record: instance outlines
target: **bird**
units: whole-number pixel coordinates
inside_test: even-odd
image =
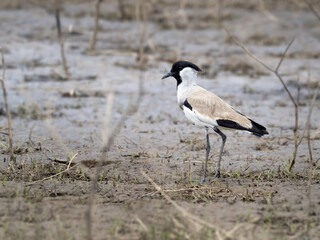
[[[197,84],[197,74],[202,71],[198,66],[190,62],[181,60],[174,63],[170,71],[163,76],[162,79],[173,77],[177,80],[177,99],[179,107],[182,109],[186,117],[193,125],[205,128],[206,140],[206,155],[204,173],[204,177],[198,182],[205,182],[206,178],[207,166],[210,150],[209,133],[209,129],[213,129],[222,139],[219,156],[214,177],[213,179],[220,177],[220,168],[222,155],[227,138],[222,130],[227,129],[247,131],[253,135],[259,137],[269,134],[265,127],[259,124],[238,111],[212,92],[210,92]]]

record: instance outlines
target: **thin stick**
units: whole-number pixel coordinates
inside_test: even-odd
[[[320,86],[318,86],[316,90],[312,101],[310,106],[308,115],[306,123],[301,136],[300,135],[300,139],[298,139],[298,135],[297,131],[298,127],[298,105],[299,107],[298,103],[295,108],[295,116],[296,122],[295,120],[294,134],[295,146],[292,160],[289,167],[289,170],[290,172],[293,167],[294,166],[298,148],[300,145],[303,139],[309,125],[313,107],[316,99],[319,92],[319,88]]]
[[[273,22],[277,23],[278,25],[279,23],[279,18],[278,18],[274,15],[269,12],[271,11],[266,10],[264,1],[260,0],[260,11],[268,18]]]
[[[60,0],[55,0],[55,14],[57,29],[60,46],[60,51],[63,65],[64,71],[66,77],[70,77],[70,75],[68,70],[67,61],[65,56],[64,47],[64,38],[62,34],[61,28],[60,15],[60,7],[58,1]]]
[[[2,68],[2,72],[1,79],[0,79],[3,92],[3,96],[5,105],[7,119],[8,125],[9,144],[9,149],[10,161],[16,163],[16,160],[14,156],[13,147],[12,125],[11,119],[11,115],[10,110],[8,104],[6,87],[5,86],[5,69],[6,71],[5,64],[4,53],[2,48],[0,47],[1,56]]]
[[[75,166],[69,167],[69,166],[64,170],[58,173],[42,179],[26,184],[26,186],[30,186],[35,184],[41,182],[51,179],[64,173],[76,167],[77,166],[79,165],[77,164],[73,165]]]
[[[113,131],[109,134],[107,138],[104,138],[103,148],[102,149],[100,158],[96,167],[96,173],[91,177],[91,181],[90,194],[86,211],[85,212],[86,225],[87,237],[88,240],[93,240],[92,233],[92,208],[94,204],[95,199],[95,195],[97,191],[98,181],[103,164],[107,156],[107,154],[112,146],[116,137],[120,131],[123,125],[127,119],[130,113],[132,113],[131,106],[132,105],[128,105],[127,109],[115,126],[113,127]],[[141,73],[139,81],[139,89],[137,98],[135,104],[136,105],[135,112],[138,110],[141,101],[144,93],[143,88],[144,79]],[[104,121],[104,128],[105,126],[104,132],[105,134],[109,133],[110,126],[107,126],[109,120]],[[107,118],[110,118],[111,114],[111,106],[106,107]],[[113,97],[109,97],[106,105],[112,105],[113,101]]]
[[[295,112],[295,125],[293,131],[294,135],[295,143],[292,160],[291,160],[289,168],[289,171],[291,171],[295,163],[295,161],[299,144],[297,144],[298,134],[297,129],[298,131],[298,118],[299,120],[298,107],[299,107],[297,102],[293,97],[291,93],[279,72],[280,67],[289,49],[293,43],[295,39],[295,38],[292,39],[287,46],[284,52],[283,52],[279,62],[275,69],[273,68],[268,65],[261,60],[248,50],[248,48],[244,46],[241,42],[234,37],[232,35],[228,30],[229,29],[225,29],[229,37],[239,46],[244,50],[246,54],[252,58],[263,66],[268,70],[276,75],[289,97],[294,106]]]
[[[158,192],[160,192],[163,197],[179,211],[182,215],[184,217],[191,218],[189,219],[194,220],[190,222],[193,223],[194,223],[199,230],[201,227],[201,225],[204,225],[209,227],[215,231],[216,229],[216,227],[204,221],[189,213],[184,209],[180,206],[173,200],[162,190],[160,186],[155,183],[150,177],[151,176],[147,175],[142,169],[140,171],[143,176],[149,181]]]
[[[285,90],[289,96],[292,102],[295,106],[297,105],[296,102],[293,97],[291,93],[287,87],[281,76],[278,72],[279,69],[288,51],[290,47],[293,43],[295,39],[295,36],[289,43],[286,48],[282,55],[280,60],[275,70],[273,71],[276,75],[282,84]]]
[[[262,65],[268,70],[274,73],[279,79],[283,86],[285,90],[289,96],[293,104],[296,105],[296,102],[292,96],[291,92],[288,89],[281,76],[278,72],[279,69],[289,49],[293,42],[294,42],[295,38],[292,39],[287,46],[285,50],[282,54],[281,58],[276,68],[274,69],[265,63],[251,52],[251,51],[232,35],[231,34],[228,29],[225,29],[230,38],[239,46],[252,58]]]
[[[312,100],[310,104],[309,110],[306,123],[302,134],[299,140],[298,145],[300,145],[300,143],[301,143],[306,131],[307,131],[308,127],[308,126],[310,123],[311,116],[315,101],[319,93],[320,88],[320,84],[319,83],[317,88],[318,89],[316,89]]]
[[[120,14],[120,19],[123,20],[126,18],[125,7],[124,9],[124,4],[123,0],[118,0],[118,7]]]
[[[189,178],[189,182],[192,182],[191,177],[191,160],[189,156],[188,167],[188,173],[189,177],[188,175]]]
[[[308,189],[308,197],[309,201],[308,206],[308,216],[310,216],[311,198],[311,185],[312,169],[313,165],[312,160],[312,153],[310,141],[310,123],[311,115],[314,103],[317,97],[319,90],[320,86],[318,83],[318,86],[316,90],[312,101],[310,104],[310,106],[308,116],[304,130],[299,142],[297,143],[300,144],[304,136],[306,129],[308,129],[307,142],[308,143],[309,155],[310,168],[309,170]],[[309,0],[304,0],[307,5],[317,18],[320,22],[320,16],[318,12],[313,5]],[[309,233],[310,225],[310,221],[308,221],[307,230],[308,234]]]
[[[307,221],[307,233],[309,236],[310,230],[311,225],[310,227],[311,222],[310,222],[309,218],[311,215],[311,203],[312,205],[311,198],[311,186],[313,167],[313,158],[311,146],[310,126],[311,113],[312,113],[313,106],[319,92],[320,85],[318,83],[318,86],[316,90],[313,98],[311,102],[310,103],[309,112],[307,122],[307,140],[309,156],[309,167],[308,182],[307,187],[308,205],[308,209],[307,214],[308,212]],[[304,133],[302,136],[303,137]]]
[[[290,171],[291,169],[295,163],[296,156],[297,154],[298,148],[301,142],[299,144],[298,135],[298,130],[299,116],[299,112],[300,94],[301,90],[300,79],[300,74],[298,74],[298,79],[297,84],[298,82],[297,93],[297,98],[295,108],[295,122],[293,130],[294,138],[294,146],[293,155],[289,168]],[[301,139],[302,141],[302,138]]]
[[[141,169],[140,171],[143,176],[150,182],[157,191],[161,193],[162,196],[180,212],[183,217],[186,217],[199,231],[204,226],[209,228],[214,231],[217,236],[219,239],[223,239],[221,235],[219,234],[221,233],[226,236],[232,238],[232,234],[236,229],[240,227],[241,226],[237,226],[234,230],[227,232],[226,231],[203,220],[194,215],[191,214],[184,209],[168,196],[162,188],[153,181],[153,179]]]
[[[218,190],[221,188],[215,187],[202,187],[198,188],[195,189],[193,188],[189,188],[175,189],[162,189],[162,191],[167,192],[178,192],[197,190]],[[146,195],[150,195],[150,194],[152,195],[158,192],[157,190],[156,192],[152,192]]]
[[[139,45],[137,59],[139,63],[140,69],[142,68],[144,60],[145,60],[144,51],[144,43],[146,42],[147,36],[147,6],[145,5],[145,1],[137,0],[135,5],[136,15],[136,20],[138,24],[139,38]]]
[[[95,7],[95,13],[94,26],[94,30],[90,41],[90,45],[89,50],[91,51],[95,49],[96,40],[99,28],[99,17],[100,9],[100,5],[103,0],[96,0]]]
[[[114,92],[111,92],[107,97],[107,101],[105,112],[105,116],[103,124],[103,132],[102,139],[103,145],[109,144],[108,143],[109,139],[108,139],[110,127],[109,129],[110,123],[110,118],[114,101]]]
[[[104,155],[104,150],[106,145],[107,146],[110,142],[110,138],[112,137],[107,135],[109,135],[109,120],[111,116],[111,112],[114,99],[114,93],[112,92],[107,96],[106,107],[106,111],[104,120],[103,125],[104,129],[102,138],[103,144],[103,152],[100,158],[96,167],[96,174],[91,177],[91,184],[89,200],[85,214],[86,224],[87,238],[88,240],[92,240],[93,239],[92,234],[92,210],[94,203],[95,199],[95,195],[97,191],[97,188],[98,180],[103,162],[105,158],[102,158],[102,155]]]
[[[245,46],[230,33],[228,29],[225,29],[225,30],[230,38],[239,46],[244,50],[247,54],[248,55],[262,65],[267,69],[272,72],[274,72],[274,69],[273,69],[257,57],[248,50],[249,49]]]
[[[306,4],[307,4],[310,9],[318,19],[320,22],[320,16],[318,12],[315,8],[312,3],[307,0],[304,0]]]
[[[135,216],[136,221],[140,224],[143,229],[143,230],[147,232],[148,230],[147,226],[146,226],[138,216]]]
[[[36,124],[37,123],[34,123],[31,128],[29,134],[29,136],[28,147],[32,146],[30,145],[33,144],[32,137],[32,133],[34,128]]]
[[[71,165],[71,164],[74,159],[78,154],[79,153],[77,153],[73,155],[69,161],[69,163],[67,167],[67,169],[69,169]]]
[[[307,224],[307,232],[309,236],[310,226],[310,221],[309,219],[311,215],[311,185],[313,166],[313,160],[311,147],[310,128],[310,123],[309,121],[307,135],[308,139],[307,139],[309,155],[309,172],[308,176],[307,193],[308,199]]]

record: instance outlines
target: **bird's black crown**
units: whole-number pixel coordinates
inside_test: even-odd
[[[162,78],[163,79],[170,77],[174,77],[177,81],[177,86],[179,86],[179,85],[182,81],[180,74],[180,71],[187,67],[189,67],[197,71],[201,71],[201,69],[196,65],[190,62],[186,61],[176,61],[172,66],[171,71],[164,75]]]
[[[172,74],[173,73],[177,73],[181,71],[183,69],[187,67],[193,68],[194,70],[198,71],[202,71],[198,66],[190,62],[186,61],[178,61],[174,63],[171,69]]]

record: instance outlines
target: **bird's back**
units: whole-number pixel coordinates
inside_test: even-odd
[[[251,128],[252,126],[251,121],[244,115],[236,111],[228,104],[221,99],[221,98],[214,94],[199,86],[194,86],[190,91],[188,95],[187,100],[192,107],[200,114],[206,117],[216,120],[231,120],[237,123],[245,128]]]

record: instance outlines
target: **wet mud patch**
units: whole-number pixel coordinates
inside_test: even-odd
[[[16,109],[11,110],[11,116],[14,118],[20,118],[36,120],[41,120],[57,118],[64,116],[64,114],[62,111],[61,107],[57,106],[54,106],[44,107],[36,103],[23,102],[15,108]],[[4,116],[5,112],[3,109],[3,114]]]
[[[24,77],[24,81],[28,83],[29,82],[40,82],[59,81],[73,81],[89,80],[94,80],[98,77],[94,75],[84,76],[74,76],[66,77],[59,73],[54,72],[49,75],[25,75]]]
[[[308,180],[308,174],[307,172],[303,175],[296,173],[292,173],[285,170],[281,170],[279,167],[278,171],[270,171],[272,170],[255,172],[250,171],[245,173],[247,171],[232,172],[228,171],[221,174],[221,178],[212,180],[214,173],[208,175],[208,183],[194,183],[192,179],[188,182],[187,178],[185,183],[180,182],[171,186],[163,186],[162,189],[165,193],[173,199],[178,201],[205,202],[217,202],[225,201],[231,204],[238,201],[249,202],[254,202],[266,204],[267,202],[267,198],[274,198],[279,193],[277,188],[281,188],[281,185],[286,185],[287,180],[293,183],[291,187],[294,188],[294,183],[302,182],[306,183]],[[312,182],[315,184],[320,183],[320,174],[313,175]],[[152,191],[145,196],[157,196],[161,198],[161,193],[156,191],[149,190]]]
[[[67,179],[75,181],[77,180],[81,180],[85,181],[90,179],[81,169],[73,169],[63,172],[66,168],[65,164],[53,163],[43,163],[35,162],[31,164],[24,164],[13,166],[11,166],[6,169],[1,169],[1,175],[2,181],[31,182],[46,179],[49,177],[58,175],[57,176],[58,179]],[[74,164],[71,164],[71,167],[74,167]]]
[[[158,2],[144,1],[146,13],[146,38],[142,44],[139,28],[145,24],[136,19],[136,1],[102,1],[96,50],[89,52],[88,47],[94,24],[94,6],[92,2],[72,0],[63,2],[61,13],[62,31],[65,37],[65,51],[71,78],[63,76],[53,8],[41,1],[18,3],[0,2],[11,9],[0,9],[2,33],[0,37],[7,64],[6,81],[13,123],[14,153],[17,158],[17,166],[8,162],[8,132],[3,102],[0,98],[0,239],[87,239],[87,210],[90,200],[92,177],[100,166],[95,199],[92,209],[93,239],[299,239],[317,239],[320,231],[319,176],[319,98],[316,99],[311,120],[312,152],[314,158],[311,175],[311,194],[308,198],[309,154],[307,139],[302,139],[294,171],[287,171],[294,145],[293,131],[294,113],[290,100],[275,76],[247,58],[244,52],[227,37],[224,28],[227,28],[255,54],[272,67],[276,66],[290,36],[297,36],[279,71],[296,99],[298,86],[297,77],[300,73],[299,131],[301,135],[308,115],[309,105],[318,82],[319,24],[308,8],[302,4],[271,1],[180,1],[162,0]],[[221,97],[239,111],[267,127],[269,135],[260,139],[238,132],[226,132],[227,140],[222,159],[221,179],[213,179],[221,141],[214,131],[210,132],[211,148],[207,182],[199,185],[190,180],[202,177],[206,145],[204,131],[188,123],[176,102],[176,81],[172,79],[160,80],[164,73],[169,71],[172,63],[180,58],[197,64],[204,72],[199,75],[199,84]],[[107,156],[99,163],[103,141],[128,109],[129,113]],[[142,75],[144,79],[143,96],[139,104],[135,103]],[[141,169],[164,191],[164,195],[142,174]],[[141,59],[139,50],[145,53]]]
[[[261,33],[255,33],[248,38],[246,42],[249,44],[256,45],[269,46],[278,45],[282,44],[286,42],[286,38],[282,36],[272,36],[272,37],[269,35]]]

